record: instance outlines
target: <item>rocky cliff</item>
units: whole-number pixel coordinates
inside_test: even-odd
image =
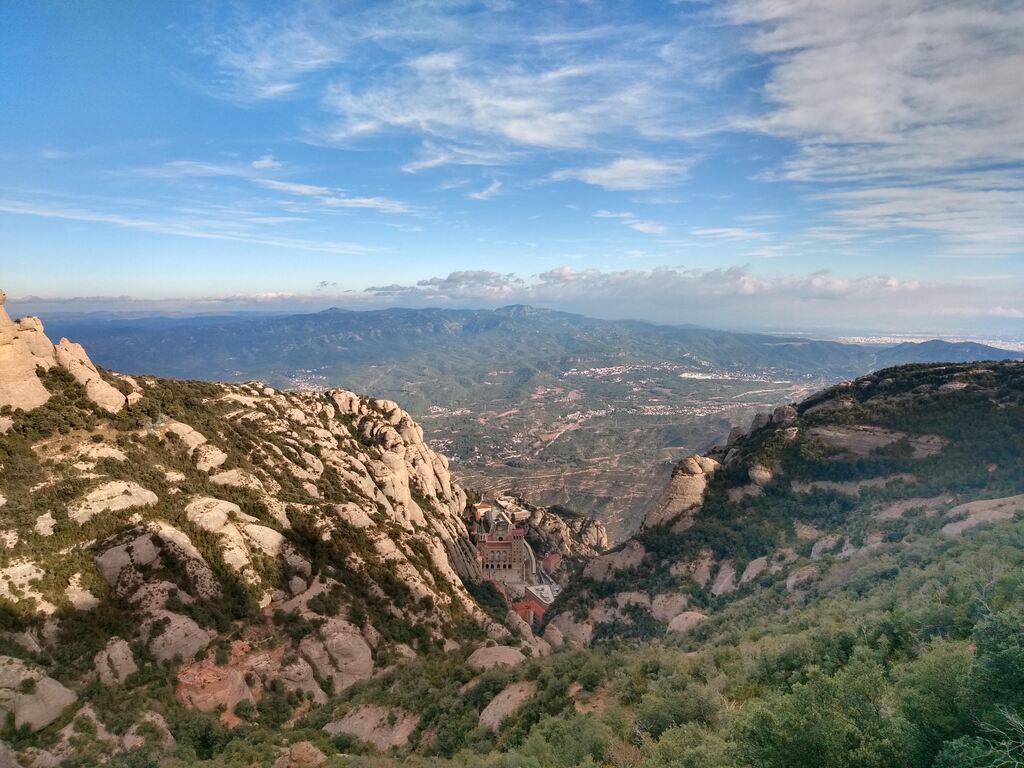
[[[1024,509],[1024,364],[1010,362],[911,366],[884,370],[828,389],[801,402],[756,416],[748,431],[734,430],[727,443],[704,456],[688,456],[681,461],[638,534],[614,550],[591,560],[554,609],[545,636],[555,644],[589,645],[597,640],[638,638],[687,633],[732,601],[756,595],[759,590],[780,590],[796,599],[840,586],[847,564],[888,555],[907,545],[936,547],[981,525],[1009,521]]]
[[[513,625],[523,638],[485,616],[463,584],[478,577],[463,518],[467,496],[449,475],[447,460],[425,446],[422,430],[397,404],[344,391],[285,393],[257,384],[226,385],[125,376],[98,371],[81,347],[64,339],[54,347],[35,318],[12,321],[0,307],[0,644],[0,720],[10,715],[12,728],[42,733],[21,755],[34,764],[54,764],[75,752],[67,722],[86,718],[115,753],[133,739],[170,737],[165,718],[181,707],[221,713],[224,725],[237,725],[253,707],[274,707],[283,720],[410,657],[441,651],[466,654],[490,639],[546,651],[524,625]],[[135,710],[124,712],[121,701],[134,701]]]

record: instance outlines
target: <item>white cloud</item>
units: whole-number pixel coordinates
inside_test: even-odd
[[[642,190],[661,187],[676,183],[685,178],[690,166],[690,161],[668,160],[653,157],[637,156],[619,158],[606,165],[554,171],[551,178],[557,181],[577,180],[609,190]]]
[[[660,235],[666,234],[668,229],[665,225],[654,221],[641,220],[633,214],[628,212],[616,212],[604,210],[599,210],[593,214],[595,218],[606,218],[618,220],[625,225],[637,231],[645,234]]]
[[[615,270],[585,269],[564,265],[530,277],[487,271],[458,272],[408,285],[391,285],[368,288],[366,293],[389,304],[475,306],[483,304],[522,303],[572,310],[592,315],[610,317],[637,317],[674,323],[695,322],[712,327],[773,326],[793,327],[797,324],[878,327],[888,324],[935,328],[938,306],[946,319],[992,316],[991,294],[975,286],[901,279],[888,275],[846,277],[825,270],[806,274],[763,275],[741,266],[717,269],[673,267]],[[1006,307],[1015,304],[1016,282],[1005,287]],[[999,316],[1012,319],[1018,315],[1010,309]]]
[[[272,154],[267,153],[251,163],[252,167],[259,170],[268,169],[274,169],[282,167],[282,163],[276,160]]]
[[[302,77],[342,61],[352,34],[339,17],[326,12],[326,8],[313,3],[306,3],[280,12],[258,16],[254,14],[237,18],[231,23],[218,23],[217,27],[208,31],[203,51],[213,59],[215,68],[208,85],[215,94],[234,101],[246,102],[278,99],[293,94],[301,85]]]
[[[762,231],[739,227],[706,228],[695,228],[691,230],[694,235],[701,237],[734,241],[743,241],[763,239],[768,235]]]
[[[475,200],[482,201],[488,200],[496,196],[500,191],[502,187],[502,182],[499,180],[493,180],[487,187],[481,190],[467,194],[467,198]]]
[[[107,224],[121,228],[197,239],[239,242],[279,248],[346,255],[361,255],[373,251],[370,247],[348,242],[284,237],[267,232],[250,228],[248,224],[259,224],[258,218],[226,220],[211,218],[196,218],[183,215],[148,218],[57,204],[46,204],[0,199],[0,212],[28,216]]]
[[[735,128],[764,132],[795,141],[796,153],[768,178],[817,183],[832,189],[825,197],[836,204],[838,217],[851,226],[875,229],[912,229],[936,235],[947,242],[946,254],[970,256],[1022,254],[1023,250],[1024,96],[1020,74],[1024,69],[1024,5],[1004,0],[979,0],[967,3],[939,3],[928,0],[845,0],[839,4],[808,0],[732,0],[723,13],[730,22],[746,26],[750,47],[772,65],[763,92],[769,109],[760,118],[735,120]],[[1006,177],[994,186],[975,182],[994,173]]]
[[[320,196],[329,195],[331,191],[328,187],[301,183],[287,182],[270,179],[259,178],[252,180],[258,185],[271,190],[278,191],[301,196]]]

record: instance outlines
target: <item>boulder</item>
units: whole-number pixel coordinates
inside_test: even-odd
[[[161,631],[149,640],[149,649],[159,661],[170,661],[175,659],[190,660],[200,651],[206,648],[216,635],[212,631],[204,629],[189,617],[167,611],[158,611],[155,618],[168,620]]]
[[[355,683],[369,678],[373,671],[372,649],[362,635],[358,627],[338,617],[333,617],[324,624],[317,635],[308,636],[301,641],[299,649],[302,654],[322,678],[332,679],[334,692],[339,693]]]
[[[651,609],[651,613],[654,618],[663,621],[669,621],[685,610],[689,603],[689,595],[681,593],[665,593],[656,595],[652,602]]]
[[[219,467],[224,464],[228,457],[224,451],[214,445],[207,443],[196,448],[193,454],[197,468],[200,472],[207,473]]]
[[[290,746],[285,753],[274,762],[272,768],[312,768],[323,765],[328,761],[326,755],[310,741],[300,741]]]
[[[748,471],[748,475],[752,483],[760,487],[768,485],[773,480],[773,473],[771,469],[759,464],[753,464]]]
[[[768,568],[768,560],[767,556],[762,556],[750,561],[745,568],[740,578],[740,584],[745,584],[755,579]]]
[[[233,713],[235,706],[243,701],[254,702],[254,697],[246,683],[242,672],[231,666],[218,666],[209,659],[183,666],[178,670],[175,694],[176,699],[186,705],[202,711],[211,711],[221,708],[228,713]]]
[[[736,589],[736,571],[732,561],[726,560],[721,563],[711,588],[711,591],[714,596],[718,596],[732,592]]]

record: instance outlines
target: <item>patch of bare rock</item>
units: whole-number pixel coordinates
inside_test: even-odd
[[[76,701],[76,694],[29,663],[9,656],[0,656],[0,713],[13,716],[15,728],[27,727],[31,731],[38,731],[56,720],[66,708]]]
[[[474,669],[482,671],[499,666],[518,666],[524,662],[526,657],[518,649],[508,646],[497,645],[482,647],[473,652],[467,660],[467,664]]]
[[[382,751],[405,746],[418,723],[419,715],[402,710],[376,705],[365,705],[354,709],[339,719],[329,723],[322,729],[332,736],[344,734],[373,745]]]
[[[689,527],[703,500],[703,495],[710,477],[719,468],[719,463],[713,459],[699,455],[692,455],[683,459],[674,469],[668,486],[643,522],[644,529],[676,521],[676,525],[682,530]]]
[[[948,536],[955,536],[982,523],[1009,520],[1018,512],[1024,512],[1024,494],[1009,497],[969,502],[953,508],[947,513],[947,517],[954,518],[960,518],[943,526],[942,533]]]
[[[480,715],[479,724],[484,727],[497,731],[505,720],[531,698],[536,688],[536,683],[532,681],[520,681],[508,685],[489,702]]]
[[[155,493],[132,481],[110,481],[89,492],[84,498],[72,504],[68,509],[68,516],[80,524],[85,524],[96,515],[107,512],[115,512],[127,509],[157,505],[159,500]]]

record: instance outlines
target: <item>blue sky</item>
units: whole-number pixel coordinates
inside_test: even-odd
[[[520,301],[605,315],[730,327],[1021,328],[1024,306],[1024,6],[1019,2],[938,3],[933,0],[736,0],[656,3],[496,2],[315,3],[5,3],[0,10],[0,282],[17,308],[280,309],[391,305],[489,306]]]

